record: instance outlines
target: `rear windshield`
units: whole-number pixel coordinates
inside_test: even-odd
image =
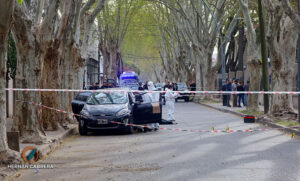
[[[98,93],[93,93],[89,98],[87,101],[87,104],[94,105],[114,104],[123,104],[127,103],[128,100],[125,92],[100,92]]]

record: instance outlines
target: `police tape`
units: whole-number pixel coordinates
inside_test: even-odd
[[[70,89],[32,89],[14,88],[7,88],[4,90],[9,91],[15,91],[34,92],[108,92],[106,93],[115,92],[123,92],[142,93],[165,93],[168,91],[160,91],[152,90],[154,91],[144,90],[139,90],[119,89],[113,89],[115,88],[109,89],[90,90]],[[290,91],[241,91],[170,91],[174,93],[185,94],[222,94],[227,95],[232,94],[236,95],[241,94],[265,94],[278,95],[283,94],[296,95],[300,94],[300,92]]]
[[[187,129],[173,128],[159,127],[156,129],[162,130],[166,130],[180,132],[202,133],[233,133],[242,132],[246,133],[255,132],[267,131],[276,130],[284,130],[288,128],[261,128],[255,129],[251,128],[245,129],[236,129],[238,130],[230,129],[228,125],[225,130],[219,129],[215,129],[215,127],[213,126],[209,129],[211,130],[195,129]],[[37,103],[29,101],[16,100],[16,102],[20,102],[39,107],[39,108],[43,108],[55,111],[60,113],[67,114],[79,117],[88,117],[78,114],[77,114],[59,109],[54,108],[50,107]],[[154,128],[147,125],[131,124],[113,121],[109,121],[110,123],[115,124],[140,128],[145,128],[152,129]],[[295,134],[293,132],[291,136],[293,138],[295,138]],[[103,120],[101,119],[100,119],[98,120]]]

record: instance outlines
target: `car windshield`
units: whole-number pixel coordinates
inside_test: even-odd
[[[87,104],[94,105],[113,104],[125,104],[127,101],[127,97],[125,92],[100,92],[98,93],[92,94],[89,99],[88,98]]]
[[[186,90],[187,88],[186,84],[177,84],[178,88],[178,90]]]

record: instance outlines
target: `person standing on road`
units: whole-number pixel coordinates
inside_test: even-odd
[[[175,99],[180,96],[179,95],[178,93],[173,93],[172,90],[173,87],[171,85],[167,85],[169,86],[166,88],[165,100],[166,98],[166,104],[168,111],[169,120],[173,122],[175,121],[174,113],[175,105]]]
[[[190,90],[192,91],[196,91],[196,84],[194,80],[190,85]],[[195,93],[191,93],[192,98],[191,101],[193,101],[195,96]]]
[[[164,84],[163,90],[166,91],[167,86],[168,88],[169,82],[167,81],[165,81],[165,86]]]
[[[227,95],[226,94],[222,94],[223,106],[227,106]],[[222,91],[226,91],[226,85],[228,84],[228,80],[226,80],[226,83],[222,85]]]
[[[139,82],[139,86],[138,90],[143,91],[144,91],[144,89],[142,85],[142,82]]]
[[[232,80],[229,80],[226,86],[226,91],[227,91],[231,92],[232,90]],[[230,102],[231,93],[228,93],[227,96],[227,107],[231,107]]]
[[[159,92],[154,92],[150,93],[152,94],[152,102],[159,102],[160,94]],[[148,82],[148,87],[149,91],[156,91],[157,90],[156,87],[155,87],[153,82],[151,81]]]
[[[91,83],[93,84],[89,87],[89,90],[95,90],[95,83]]]
[[[144,90],[148,90],[148,81],[146,81],[144,87],[143,85]]]
[[[244,93],[239,93],[238,96],[238,107],[241,107],[241,100],[243,103],[244,108],[246,106],[244,98]],[[240,81],[237,87],[237,91],[242,92],[244,91],[244,89],[242,81]]]
[[[100,89],[99,83],[97,82],[94,88],[94,90],[96,90]]]
[[[247,92],[249,91],[250,81],[248,80],[246,85],[244,87],[244,91]],[[247,106],[248,98],[248,94],[245,94],[244,97],[245,106]]]

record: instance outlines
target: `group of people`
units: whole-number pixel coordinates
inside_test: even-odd
[[[140,91],[146,90],[150,90],[149,87],[149,82],[152,82],[153,86],[155,87],[152,81],[146,81],[144,85],[143,84],[142,82],[139,82],[139,86],[138,90],[142,90]],[[166,91],[166,88],[170,86],[172,87],[172,90],[177,91],[175,90],[179,90],[178,89],[177,83],[171,83],[168,81],[166,81],[164,85],[163,90]]]
[[[107,82],[104,82],[102,86],[100,88],[99,83],[92,83],[92,84],[89,88],[89,90],[93,90],[104,89],[109,88],[113,88],[115,87]],[[83,83],[83,90],[86,90],[87,89],[84,81]]]
[[[236,91],[240,92],[249,91],[249,87],[250,81],[249,82],[248,80],[246,85],[243,85],[243,82],[237,79],[235,80],[226,80],[226,85],[225,83],[222,87],[222,91]],[[240,93],[236,94],[238,95],[233,94],[233,98],[232,102],[233,102],[232,106],[235,107],[241,107],[241,103],[243,103],[243,106],[246,107],[247,105],[248,94]],[[226,106],[231,107],[230,103],[231,95],[232,94],[223,94],[223,106]]]
[[[174,113],[175,107],[175,99],[180,96],[178,93],[171,92],[175,89],[176,89],[176,85],[175,84],[171,84],[168,82],[167,81],[164,87],[164,91],[166,91],[165,96],[166,105],[168,112],[168,121],[176,122],[175,121]],[[143,86],[141,82],[139,84],[139,90],[145,90],[154,91],[150,93],[143,94],[142,98],[144,103],[148,103],[159,102],[160,100],[160,93],[158,92],[154,92],[157,90],[153,82],[151,81],[147,81],[144,86]]]

